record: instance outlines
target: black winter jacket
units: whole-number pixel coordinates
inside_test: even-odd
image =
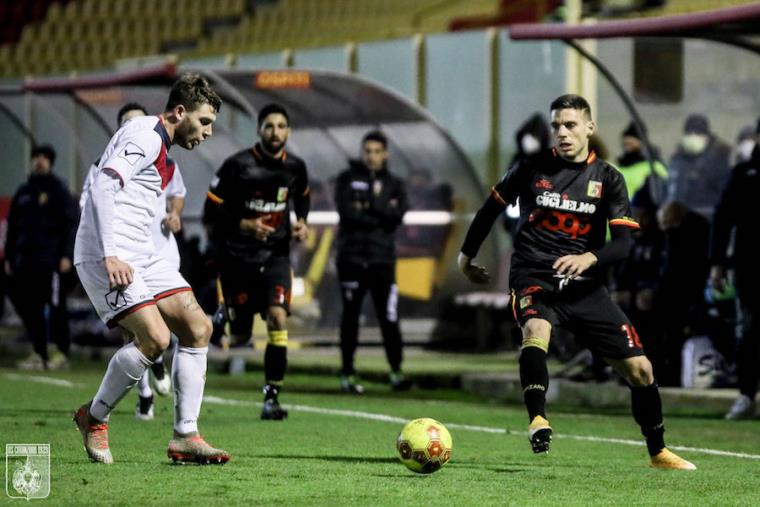
[[[368,169],[360,162],[352,161],[349,168],[339,174],[335,187],[335,200],[340,219],[337,243],[338,263],[348,262],[367,265],[374,264],[386,264],[395,262],[395,232],[401,223],[408,206],[404,182],[384,168],[376,172]]]
[[[12,200],[9,212],[5,256],[14,271],[37,270],[57,270],[61,258],[66,257],[73,260],[73,250],[79,215],[79,209],[64,182],[52,174],[30,176],[28,180],[20,186]]]

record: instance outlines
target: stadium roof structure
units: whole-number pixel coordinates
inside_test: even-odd
[[[614,76],[604,64],[575,41],[579,39],[619,38],[630,37],[664,37],[699,38],[728,44],[745,49],[760,55],[760,3],[743,5],[695,13],[664,16],[649,18],[603,21],[590,24],[536,23],[513,24],[508,27],[509,37],[514,40],[561,40],[573,48],[583,57],[590,61],[606,79],[624,103],[632,118],[643,134],[643,141],[652,172],[654,173],[654,151],[648,137],[643,121],[631,99]],[[662,198],[658,191],[651,190],[656,203]]]
[[[592,24],[516,24],[509,26],[509,36],[515,40],[579,39],[596,38],[635,37],[678,37],[707,39],[722,42],[744,48],[760,54],[760,2],[744,5],[694,13],[647,18],[603,21]]]
[[[46,101],[67,99],[75,103],[102,131],[96,143],[84,138],[76,141],[81,160],[95,160],[103,146],[102,138],[109,138],[114,129],[115,111],[126,102],[140,102],[151,112],[162,111],[171,83],[183,72],[198,72],[210,80],[223,99],[223,104],[213,137],[194,150],[200,157],[188,155],[184,150],[177,149],[170,151],[182,168],[187,185],[205,189],[216,170],[227,156],[252,144],[257,138],[256,113],[269,102],[281,103],[288,111],[294,131],[289,143],[290,150],[307,160],[312,178],[326,183],[345,167],[349,158],[358,157],[361,139],[368,130],[379,128],[388,136],[394,172],[403,177],[412,169],[427,169],[440,181],[452,182],[463,199],[481,200],[480,186],[473,167],[459,147],[425,110],[389,89],[356,75],[325,71],[293,70],[216,70],[189,68],[167,64],[137,70],[67,78],[28,79],[16,87],[4,87],[0,92],[0,105],[8,95],[32,95],[35,100]],[[64,127],[76,132],[75,117],[62,112],[54,119]],[[202,210],[189,204],[189,215],[199,215]],[[18,118],[14,124],[23,126],[24,122]],[[10,110],[0,107],[0,115]]]
[[[483,197],[482,188],[471,163],[453,139],[418,105],[391,90],[357,75],[326,71],[294,70],[271,70],[201,69],[168,64],[131,71],[65,78],[28,79],[16,85],[0,87],[0,115],[11,119],[9,127],[18,130],[33,144],[35,136],[60,146],[61,161],[67,159],[74,164],[70,173],[80,183],[91,163],[98,158],[115,128],[116,112],[127,102],[141,103],[150,113],[162,112],[172,83],[184,72],[195,72],[206,76],[223,99],[213,136],[190,152],[175,148],[168,153],[179,165],[188,190],[184,213],[187,235],[203,234],[200,219],[207,190],[217,170],[227,157],[254,144],[258,139],[257,113],[267,104],[277,101],[288,110],[293,131],[288,143],[289,151],[303,158],[308,164],[312,201],[309,223],[329,225],[339,222],[332,195],[332,184],[337,174],[348,166],[348,159],[359,157],[362,137],[370,130],[381,129],[388,138],[392,172],[402,178],[424,175],[425,181],[416,194],[407,186],[411,208],[404,218],[405,225],[431,226],[430,231],[441,231],[441,226],[453,225],[435,244],[427,245],[426,255],[434,269],[423,277],[423,282],[413,282],[429,291],[434,282],[443,292],[463,279],[443,275],[455,269],[450,257],[456,254],[454,246],[462,240],[469,215],[463,211],[481,204]],[[495,240],[483,244],[482,256],[495,261],[497,250]],[[438,196],[447,196],[445,205],[438,205]],[[15,151],[23,151],[24,147],[17,144]]]

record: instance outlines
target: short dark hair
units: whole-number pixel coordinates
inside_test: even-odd
[[[280,114],[284,116],[290,125],[290,120],[289,115],[287,111],[282,105],[275,103],[271,103],[266,105],[259,111],[258,115],[257,122],[259,129],[266,118],[271,114]]]
[[[123,116],[129,111],[138,110],[142,111],[146,115],[148,114],[146,108],[140,104],[135,102],[129,102],[120,108],[117,114],[117,127],[121,126]]]
[[[55,162],[56,158],[56,151],[52,146],[48,144],[38,145],[32,148],[30,159],[32,159],[39,155],[46,157],[49,161],[51,166],[53,166]]]
[[[381,143],[386,150],[388,146],[388,141],[387,136],[378,130],[373,130],[364,135],[362,141],[362,145],[369,141],[373,141]]]
[[[550,111],[565,109],[572,109],[579,110],[587,114],[590,120],[592,115],[590,106],[586,99],[581,96],[573,94],[565,94],[555,99],[550,106]]]
[[[204,104],[208,104],[213,108],[215,112],[219,112],[221,105],[221,99],[205,78],[198,74],[187,73],[181,76],[172,86],[165,110],[169,111],[173,109],[178,105],[183,105],[189,111],[194,111]]]

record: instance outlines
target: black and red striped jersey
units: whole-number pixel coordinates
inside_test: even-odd
[[[492,196],[504,205],[519,202],[520,216],[515,233],[512,271],[529,270],[550,273],[554,272],[552,266],[559,257],[596,251],[605,245],[607,234],[607,226],[619,225],[637,229],[638,223],[629,217],[629,200],[624,178],[618,170],[591,152],[586,161],[578,163],[570,162],[560,157],[551,149],[532,157],[521,159],[512,166],[501,181],[492,188]]]

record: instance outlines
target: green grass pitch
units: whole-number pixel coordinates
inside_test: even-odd
[[[626,413],[592,414],[566,407],[550,407],[550,420],[557,434],[550,455],[532,455],[526,438],[527,418],[522,407],[494,405],[453,390],[417,390],[394,396],[385,385],[370,383],[364,397],[341,395],[334,376],[291,374],[281,401],[292,408],[287,422],[259,421],[260,373],[231,376],[209,372],[200,430],[211,443],[231,451],[233,458],[226,466],[172,466],[165,454],[172,427],[172,399],[157,397],[155,421],[139,422],[132,418],[136,395],[130,392],[111,417],[111,444],[115,465],[89,464],[71,419],[72,411],[94,394],[104,369],[94,364],[80,371],[41,375],[66,381],[59,385],[43,384],[11,369],[0,369],[0,443],[49,443],[51,447],[51,494],[39,505],[330,505],[548,505],[760,505],[760,421],[726,422],[715,416],[666,415],[668,445],[728,451],[746,456],[711,455],[700,451],[678,451],[699,467],[696,472],[674,472],[649,469],[645,447],[612,440],[641,440],[632,418]],[[394,440],[406,419],[429,416],[446,423],[454,439],[452,461],[432,475],[415,475],[396,459]],[[604,441],[578,440],[584,436],[599,437]],[[0,505],[11,501],[1,492]]]

